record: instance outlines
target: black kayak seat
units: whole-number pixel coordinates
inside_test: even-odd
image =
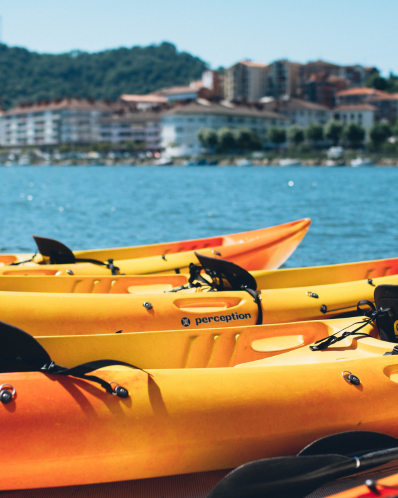
[[[213,278],[221,278],[227,281],[233,290],[240,290],[244,288],[252,289],[253,291],[257,291],[257,284],[255,278],[246,270],[232,262],[222,259],[205,256],[195,252],[195,255],[206,273]]]
[[[32,235],[37,245],[39,253],[43,256],[50,258],[50,264],[73,264],[77,261],[71,249],[59,241],[55,239]]]
[[[51,358],[46,351],[36,339],[26,332],[19,328],[7,323],[0,321],[0,373],[12,372],[35,371],[40,370],[42,366],[51,362]]]
[[[398,285],[380,285],[375,288],[374,294],[374,298],[376,309],[390,309],[389,313],[382,315],[377,318],[377,325],[381,339],[391,342],[398,342]]]

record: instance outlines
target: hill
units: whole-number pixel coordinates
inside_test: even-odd
[[[36,53],[23,48],[11,47],[0,43],[0,95],[4,108],[10,108],[20,102],[70,96],[91,97],[98,99],[115,99],[124,93],[144,94],[164,87],[187,84],[192,80],[200,78],[201,74],[207,67],[204,61],[185,52],[178,52],[174,45],[165,41],[161,44],[144,47],[121,48],[92,53],[77,51],[57,55]]]

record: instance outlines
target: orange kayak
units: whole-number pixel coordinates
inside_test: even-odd
[[[387,497],[397,497],[398,493],[398,473],[382,479],[378,479],[373,476],[364,476],[362,480],[368,483],[336,494],[330,495],[330,498],[364,498]],[[385,466],[384,472],[388,472],[388,467],[397,467],[391,464]],[[380,473],[382,473],[384,469],[380,469]]]
[[[14,395],[8,404],[0,404],[3,451],[0,456],[1,489],[22,489],[107,482],[234,468],[249,461],[275,456],[293,455],[317,438],[347,430],[372,430],[398,437],[397,390],[398,366],[394,355],[384,356],[395,344],[376,340],[377,330],[370,324],[363,330],[374,336],[361,338],[352,336],[321,352],[304,347],[271,357],[267,353],[272,346],[268,341],[269,336],[281,334],[284,340],[315,329],[323,336],[354,321],[345,320],[264,326],[264,336],[249,341],[243,329],[210,330],[198,343],[194,334],[182,352],[187,361],[181,367],[160,368],[170,360],[167,351],[158,350],[158,367],[154,368],[142,361],[145,372],[120,366],[110,366],[94,373],[104,381],[122,386],[128,391],[128,397],[114,396],[91,380],[41,372],[16,372],[0,374],[0,385]],[[130,341],[148,341],[142,357],[155,354],[150,333],[130,334]],[[56,363],[58,358],[50,344],[66,338],[45,338],[43,344]],[[361,380],[359,385],[347,381],[347,370]],[[117,334],[110,337],[115,344],[126,339],[124,334]],[[262,353],[268,358],[253,361],[253,353]],[[193,354],[206,362],[192,365]],[[228,350],[221,346],[225,340],[236,347]],[[176,333],[173,338],[177,347],[183,335]],[[79,348],[70,343],[70,355]],[[263,327],[257,327],[257,335]]]
[[[295,250],[305,235],[311,223],[308,218],[272,227],[241,233],[195,240],[123,248],[77,251],[72,251],[61,243],[52,239],[36,238],[40,253],[36,255],[30,254],[0,254],[0,275],[45,275],[66,274],[71,271],[76,275],[102,275],[117,274],[136,275],[147,274],[188,272],[190,263],[199,263],[194,252],[200,250],[203,255],[222,258],[234,262],[248,270],[275,269],[284,263]]]

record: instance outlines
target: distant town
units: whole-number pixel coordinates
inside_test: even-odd
[[[377,89],[371,83],[381,77],[376,67],[342,66],[320,60],[303,64],[281,59],[270,64],[244,60],[222,71],[206,70],[199,81],[192,81],[189,85],[163,88],[146,95],[123,94],[116,101],[97,101],[93,99],[72,97],[23,103],[0,113],[0,146],[3,151],[3,159],[10,161],[17,157],[35,154],[40,158],[71,158],[79,154],[91,159],[136,156],[155,159],[163,164],[184,158],[188,159],[224,154],[256,154],[259,159],[266,153],[298,155],[313,151],[332,150],[329,160],[337,162],[342,149],[398,156],[398,93]]]

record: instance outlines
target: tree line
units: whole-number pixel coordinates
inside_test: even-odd
[[[190,81],[200,78],[202,73],[207,67],[204,61],[185,52],[179,52],[173,44],[166,42],[160,44],[143,47],[121,48],[94,53],[79,51],[55,55],[32,52],[27,49],[0,44],[0,96],[4,108],[7,109],[25,101],[35,101],[66,97],[94,98],[100,100],[115,100],[122,94],[143,94],[174,85],[187,85]]]
[[[287,142],[295,146],[299,146],[306,142],[315,147],[323,144],[324,140],[331,142],[334,146],[341,144],[355,149],[363,146],[366,135],[364,127],[354,122],[344,124],[336,120],[331,120],[325,126],[313,122],[305,129],[297,125],[293,125],[287,129],[275,126],[268,128],[266,136],[267,141],[276,147],[281,146]],[[207,128],[201,128],[198,132],[198,139],[202,146],[210,152],[247,151],[260,150],[264,148],[264,143],[258,134],[245,127],[234,129],[224,127],[218,130]],[[381,146],[391,137],[398,137],[398,121],[392,126],[387,123],[377,123],[372,126],[369,131],[370,143],[368,147],[372,150],[380,150]]]

